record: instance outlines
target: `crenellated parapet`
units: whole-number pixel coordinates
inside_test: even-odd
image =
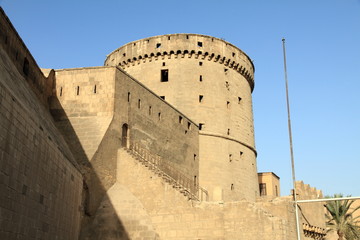
[[[301,199],[305,199],[307,200],[312,199],[316,199],[323,198],[323,196],[322,191],[310,186],[309,184],[306,184],[302,181],[296,181],[296,189],[299,201]]]
[[[119,66],[125,69],[129,67],[144,63],[160,60],[189,58],[210,61],[221,64],[230,69],[232,69],[242,75],[248,82],[252,91],[254,87],[254,66],[251,60],[243,51],[231,44],[223,40],[209,36],[196,34],[172,34],[168,35],[157,36],[132,42],[129,43],[115,50],[106,57],[105,66]]]

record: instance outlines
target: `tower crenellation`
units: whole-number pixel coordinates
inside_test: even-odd
[[[116,64],[124,69],[128,67],[143,63],[174,58],[192,58],[217,62],[224,65],[225,67],[232,68],[247,79],[252,89],[254,88],[254,66],[250,58],[241,50],[235,46],[221,39],[209,36],[197,34],[170,34],[166,35],[156,36],[131,42],[115,50],[106,57],[105,64],[107,66],[112,66]]]

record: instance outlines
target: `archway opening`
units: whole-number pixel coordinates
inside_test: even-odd
[[[124,123],[122,126],[122,139],[121,146],[127,148],[128,148],[129,134],[128,124]]]

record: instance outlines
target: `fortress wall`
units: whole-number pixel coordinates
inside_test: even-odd
[[[84,68],[57,70],[55,72],[55,79],[56,83],[50,109],[57,126],[64,136],[81,168],[84,178],[86,186],[84,190],[83,203],[84,213],[87,215],[83,219],[83,226],[89,217],[93,216],[106,192],[115,182],[116,174],[116,152],[120,145],[120,127],[114,129],[111,125],[113,119],[115,87],[114,68],[100,67],[89,68]]]
[[[243,201],[237,202],[220,203],[211,202],[204,202],[189,208],[174,208],[167,211],[160,211],[152,217],[152,221],[161,239],[175,239],[179,240],[192,239],[239,239],[256,240],[260,239],[269,240],[282,240],[295,239],[296,235],[290,231],[291,226],[286,220],[270,214],[251,203]]]
[[[198,126],[186,116],[164,101],[139,82],[131,77],[121,70],[117,68],[116,75],[116,119],[120,119],[119,126],[125,123],[129,126],[130,143],[137,143],[141,146],[154,154],[159,156],[189,178],[198,184],[199,174],[199,152],[198,148],[199,144]]]
[[[88,196],[84,207],[89,215],[94,215],[107,190],[115,183],[116,175],[116,158],[117,150],[122,147],[122,126],[127,123],[129,131],[129,143],[136,143],[160,156],[186,175],[192,180],[198,182],[198,135],[197,126],[182,114],[166,103],[142,85],[122,71],[113,67],[95,67],[91,68],[85,68],[61,70],[56,70],[56,94],[51,101],[51,111],[58,127],[64,135],[83,171],[88,189]],[[182,124],[179,123],[179,115],[183,120]],[[139,99],[141,100],[141,105],[138,109]],[[151,114],[149,114],[149,106],[151,106]],[[129,91],[131,95],[128,102]],[[159,121],[159,112],[161,116]]]
[[[55,120],[57,125],[61,130],[72,148],[73,152],[80,163],[85,164],[92,159],[100,144],[109,126],[113,116],[114,106],[114,96],[115,92],[114,85],[114,69],[101,67],[99,68],[84,68],[60,70],[56,70],[55,76],[56,78],[55,96],[52,100],[51,105],[51,112]]]
[[[244,199],[254,201],[259,194],[257,174],[251,94],[254,86],[253,74],[254,70],[252,62],[245,53],[231,44],[219,39],[207,36],[195,34],[172,34],[143,39],[129,43],[111,53],[105,61],[105,65],[120,66],[129,74],[146,86],[189,117],[200,126],[200,184],[209,190],[211,199],[228,201]],[[230,164],[230,158],[238,159]],[[166,72],[167,79],[163,79]]]
[[[79,233],[80,225],[80,213],[79,208],[81,203],[82,177],[73,156],[61,135],[55,126],[49,113],[31,89],[28,82],[19,71],[3,47],[3,42],[0,48],[0,151],[0,239],[8,240],[17,239],[76,239]]]
[[[48,98],[52,95],[53,79],[51,78],[46,78],[41,71],[36,62],[12,24],[0,6],[0,44],[9,57],[9,59],[17,70],[23,77],[25,81],[29,84],[30,89],[34,92],[42,104],[48,107]]]
[[[203,202],[189,201],[178,191],[165,182],[158,176],[139,162],[131,157],[128,153],[123,150],[119,150],[118,155],[118,174],[117,183],[128,190],[131,194],[126,198],[126,202],[117,208],[116,212],[125,227],[125,231],[131,236],[140,232],[152,230],[158,234],[160,239],[175,239],[179,240],[192,239],[241,239],[256,240],[260,239],[271,240],[287,240],[296,238],[294,211],[290,201],[281,201],[274,203],[269,202],[251,203],[246,201],[230,202]],[[139,214],[137,207],[141,203],[145,212]],[[102,229],[105,233],[111,230],[111,227]],[[101,219],[103,214],[99,212],[97,219]],[[98,225],[94,223],[93,228],[98,228]],[[130,205],[134,207],[131,208],[125,208]],[[141,220],[140,215],[144,217]]]
[[[184,115],[165,102],[141,84],[122,71],[113,67],[96,67],[94,68],[86,68],[62,70],[56,70],[56,100],[52,100],[51,111],[58,125],[67,137],[71,146],[75,146],[73,150],[78,159],[82,162],[91,161],[109,129],[116,129],[118,141],[122,139],[121,130],[124,123],[128,124],[130,141],[139,144],[150,151],[155,153],[177,166],[179,170],[193,177],[198,175],[198,133],[197,126]]]
[[[302,226],[301,226],[303,230],[309,230],[305,232],[305,239],[314,239],[313,237],[320,233],[324,233],[326,228],[326,223],[325,225],[326,220],[324,212],[324,202],[317,202],[313,203],[299,203],[299,210],[300,208],[299,214],[301,214],[301,222]],[[296,189],[298,197],[297,200],[306,200],[323,198],[322,192],[313,187],[312,188],[309,184],[305,184],[301,181],[296,181]]]

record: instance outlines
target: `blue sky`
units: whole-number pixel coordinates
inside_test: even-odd
[[[103,65],[106,54],[128,42],[151,36],[173,33],[198,33],[222,38],[238,47],[248,54],[255,64],[255,88],[253,95],[258,171],[274,171],[281,179],[281,193],[288,196],[292,187],[282,52],[282,37],[286,38],[288,73],[296,173],[296,178],[322,190],[326,194],[342,193],[346,195],[360,196],[359,176],[360,162],[360,101],[359,97],[360,81],[360,0],[286,0],[244,0],[230,1],[200,0],[165,1],[153,0],[124,1],[116,0],[99,1],[67,0],[58,1],[40,0],[0,0],[1,5],[24,41],[41,67],[54,69]]]

